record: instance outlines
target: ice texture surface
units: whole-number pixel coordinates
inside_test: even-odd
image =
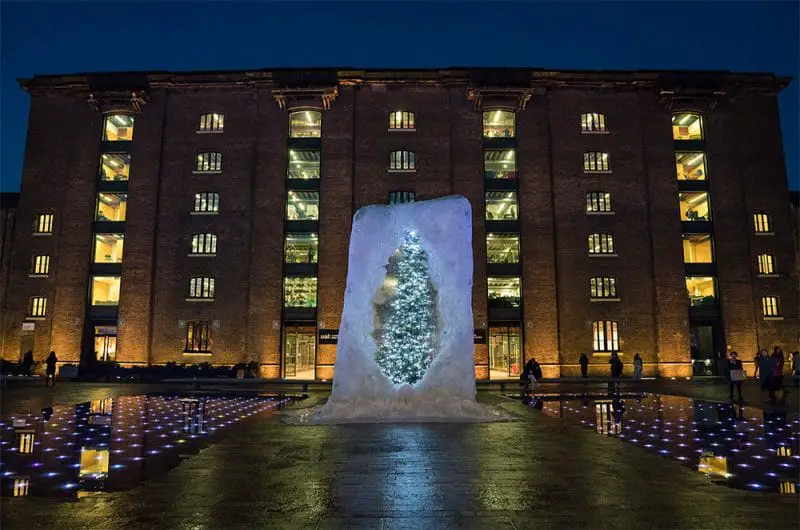
[[[308,417],[310,422],[343,421],[487,420],[499,419],[496,414],[477,403],[474,364],[472,297],[473,268],[471,210],[468,200],[461,196],[449,196],[437,199],[396,205],[371,205],[359,209],[354,216],[350,243],[347,281],[343,313],[339,333],[332,393],[328,401]],[[376,294],[386,278],[386,265],[409,229],[416,231],[427,254],[429,274],[437,292],[438,350],[422,379],[414,385],[395,384],[382,372],[375,359],[377,345],[373,337]]]

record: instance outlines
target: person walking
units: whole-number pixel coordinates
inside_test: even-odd
[[[34,362],[32,350],[28,350],[24,355],[20,367],[20,371],[21,375],[26,376],[30,376],[32,371],[33,364]]]
[[[795,376],[800,376],[800,351],[794,351],[792,354],[792,374]]]
[[[738,358],[738,354],[736,351],[732,351],[726,365],[726,374],[729,381],[729,399],[732,403],[734,400],[734,386],[737,388],[739,401],[743,402],[744,400],[742,396],[742,382],[746,377],[743,368],[743,364]]]
[[[581,372],[581,378],[587,378],[588,372],[588,367],[589,361],[588,357],[585,353],[581,353],[579,361]]]
[[[633,360],[634,372],[633,377],[638,380],[642,378],[643,370],[643,361],[638,352],[636,352]]]
[[[771,387],[772,360],[768,355],[766,350],[762,349],[759,353],[756,364],[759,375],[759,380],[762,391],[768,391],[770,400],[774,402],[775,394]]]
[[[761,354],[761,350],[757,350],[757,351],[754,357],[754,376],[753,374],[754,379],[759,379],[760,370],[759,369],[759,365]]]
[[[55,386],[55,378],[57,359],[56,353],[53,351],[51,351],[46,360],[46,375],[45,382],[47,387],[48,382],[51,378],[53,386]]]
[[[774,401],[774,395],[775,391],[782,390],[782,401],[784,401],[786,396],[783,380],[783,375],[785,361],[782,349],[778,346],[776,346],[773,351],[772,355],[770,356],[772,363],[772,369],[770,389],[772,390],[771,397]]]

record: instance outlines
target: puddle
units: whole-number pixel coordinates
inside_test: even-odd
[[[797,495],[800,454],[800,418],[784,409],[763,410],[754,407],[704,401],[679,396],[623,393],[606,395],[595,394],[557,395],[539,394],[524,398],[525,403],[549,416],[590,428],[600,435],[615,437],[653,453],[673,459],[721,484],[734,488]]]
[[[128,490],[175,467],[183,460],[199,453],[201,449],[220,440],[234,424],[258,415],[267,415],[291,403],[295,398],[273,394],[225,397],[196,394],[186,395],[143,395],[118,397],[44,409],[41,414],[10,415],[0,420],[0,489],[3,497],[54,497],[71,500],[104,492]]]

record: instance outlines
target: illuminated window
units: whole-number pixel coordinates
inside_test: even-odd
[[[495,234],[491,233],[486,235],[487,249],[487,263],[501,263],[512,264],[519,263],[520,251],[519,236],[516,234]]]
[[[711,221],[711,213],[709,201],[709,194],[706,192],[680,192],[679,197],[680,217],[682,221],[696,222],[703,221]]]
[[[320,160],[321,158],[319,149],[289,149],[289,158],[287,170],[287,178],[292,179],[320,179]]]
[[[612,436],[621,434],[622,430],[622,415],[618,412],[619,410],[613,401],[603,400],[596,400],[595,407],[596,433]]]
[[[705,166],[705,155],[701,152],[675,152],[676,168],[677,180],[706,180],[707,174]]]
[[[702,140],[703,136],[702,119],[699,115],[691,113],[677,113],[672,115],[672,127],[674,140]]]
[[[131,155],[126,153],[105,153],[101,155],[100,170],[100,176],[102,181],[127,181],[130,175]]]
[[[34,233],[39,234],[52,234],[53,230],[54,220],[54,214],[38,214],[36,217],[34,227]]]
[[[90,290],[91,306],[118,306],[121,280],[119,276],[92,276]]]
[[[18,448],[18,452],[21,454],[32,454],[34,448],[35,434],[31,432],[23,432],[19,433]]]
[[[321,112],[310,110],[303,110],[301,111],[293,111],[289,115],[290,138],[317,138],[321,137]]]
[[[617,298],[616,285],[616,280],[612,277],[594,277],[590,279],[590,294],[591,298]]]
[[[521,291],[521,283],[519,277],[487,277],[488,289],[488,302],[491,307],[505,307],[516,308],[520,307]]]
[[[94,349],[97,361],[106,362],[111,362],[115,361],[116,355],[117,331],[117,326],[94,326]]]
[[[31,274],[42,275],[47,275],[49,272],[50,256],[46,255],[37,255],[32,257],[31,268]]]
[[[506,110],[488,110],[483,112],[483,136],[486,138],[511,138],[515,137],[515,112]]]
[[[90,401],[90,414],[100,414],[107,415],[112,413],[113,405],[113,398],[105,398],[107,399],[93,400]]]
[[[27,478],[15,478],[13,484],[13,497],[23,497],[28,495],[29,491],[30,480]]]
[[[774,274],[774,256],[769,254],[759,254],[758,257],[758,272],[761,274]]]
[[[588,251],[590,255],[595,254],[614,254],[615,251],[613,235],[606,233],[593,233],[588,236]]]
[[[45,297],[31,297],[29,300],[28,316],[33,317],[46,317],[46,311],[47,301]]]
[[[219,194],[215,192],[201,192],[194,194],[194,202],[193,213],[219,213]]]
[[[415,154],[413,151],[400,150],[396,151],[392,151],[390,154],[389,171],[408,171],[416,169],[415,158]]]
[[[500,379],[519,378],[523,365],[522,361],[521,330],[518,324],[511,325],[489,326],[488,340],[489,344],[489,379]]]
[[[487,179],[517,179],[516,156],[516,149],[510,149],[500,150],[498,149],[484,149],[484,177]]]
[[[781,480],[779,484],[779,492],[782,494],[793,494],[797,493],[796,485],[793,479],[788,480]]]
[[[686,263],[713,263],[714,259],[712,238],[711,234],[682,234],[684,261]]]
[[[188,297],[191,299],[201,299],[214,300],[215,281],[214,278],[206,277],[194,277],[190,279],[189,292]]]
[[[103,141],[131,141],[133,138],[134,118],[132,115],[120,114],[106,115],[105,122]]]
[[[210,233],[201,233],[192,235],[191,248],[191,254],[196,255],[216,255],[217,247],[217,235]]]
[[[784,445],[781,445],[776,448],[776,455],[782,457],[791,457],[792,455],[792,448]]]
[[[127,198],[127,194],[121,193],[99,193],[96,206],[96,211],[95,220],[102,222],[122,222],[126,220]]]
[[[222,171],[222,154],[218,152],[202,152],[197,154],[195,168],[195,172],[202,172],[217,173]]]
[[[605,172],[609,171],[609,155],[605,152],[585,152],[583,156],[583,166],[585,172]]]
[[[317,263],[318,255],[318,237],[316,233],[287,233],[285,239],[285,252],[284,254],[286,263]]]
[[[403,111],[396,111],[389,114],[389,129],[392,130],[404,129],[409,130],[415,130],[415,116],[413,112]]]
[[[779,306],[779,298],[775,296],[765,296],[761,298],[762,306],[762,313],[764,317],[776,317],[780,315]]]
[[[611,193],[607,192],[588,192],[586,195],[586,213],[609,212],[613,211],[611,199]]]
[[[124,234],[96,234],[94,237],[94,263],[122,263],[124,239]]]
[[[88,477],[97,479],[106,477],[108,475],[109,463],[109,457],[110,451],[107,449],[101,449],[81,447],[80,460],[79,477]]]
[[[693,307],[710,307],[716,305],[715,279],[712,277],[686,277],[686,286],[690,304]]]
[[[486,220],[517,220],[518,214],[517,193],[514,191],[493,191],[485,193],[486,207]]]
[[[415,202],[415,193],[408,191],[393,191],[389,193],[389,205],[407,203],[411,203]]]
[[[207,113],[200,116],[199,132],[222,132],[224,128],[224,114],[216,113]]]
[[[754,219],[754,227],[756,233],[771,233],[770,220],[769,214],[765,213],[755,213],[753,217]]]
[[[593,336],[593,351],[598,352],[611,352],[619,350],[619,346],[618,325],[617,321],[609,320],[603,320],[592,322]]]
[[[606,132],[606,126],[604,114],[596,113],[585,113],[581,115],[581,131],[585,133],[590,132]]]
[[[201,320],[191,320],[187,322],[186,343],[184,353],[210,353],[212,344],[211,337],[211,330],[212,322]]]
[[[289,191],[287,195],[287,219],[292,221],[299,220],[319,220],[319,192],[313,191]]]
[[[291,308],[314,308],[317,304],[317,277],[286,277],[284,280],[284,307]]]

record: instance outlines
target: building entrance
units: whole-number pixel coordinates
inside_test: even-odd
[[[522,367],[521,330],[519,324],[506,324],[502,325],[489,325],[489,363],[490,379],[514,379],[519,378]]]
[[[296,379],[313,380],[315,376],[316,338],[316,325],[286,325],[284,329],[283,354],[284,378],[289,379]]]
[[[724,364],[726,360],[723,354],[724,349],[721,324],[712,322],[697,322],[690,325],[690,335],[692,372],[692,376],[712,376],[724,374]]]
[[[116,358],[117,330],[117,326],[94,326],[94,350],[97,360],[103,362],[115,362]]]

